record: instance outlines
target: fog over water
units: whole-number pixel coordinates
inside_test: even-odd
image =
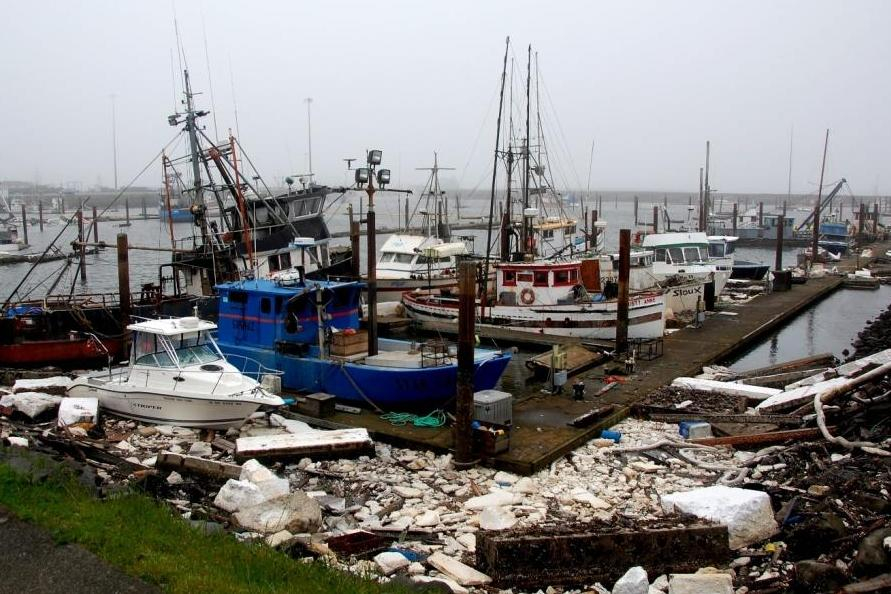
[[[179,101],[181,60],[190,69],[200,108],[215,112],[203,120],[209,135],[223,138],[231,127],[264,175],[273,180],[309,170],[307,98],[311,96],[312,164],[318,180],[332,185],[347,180],[343,157],[361,157],[365,148],[381,148],[397,184],[420,184],[436,150],[442,164],[457,168],[443,180],[450,187],[474,188],[484,184],[490,171],[505,36],[514,40],[509,60],[516,95],[522,94],[527,44],[537,53],[543,123],[549,132],[552,168],[561,188],[586,188],[592,140],[595,145],[590,175],[591,188],[695,192],[706,139],[712,142],[712,185],[721,192],[786,192],[791,131],[794,127],[792,192],[805,194],[816,190],[825,128],[831,129],[826,181],[846,177],[856,194],[888,193],[891,80],[883,74],[891,52],[891,4],[883,1],[643,1],[631,3],[580,0],[546,3],[528,1],[360,2],[113,1],[65,2],[5,2],[0,68],[5,91],[0,95],[3,141],[0,145],[0,180],[80,185],[113,184],[112,103],[115,111],[119,185],[128,182],[176,133],[165,121]],[[159,186],[159,167],[149,168],[139,184]],[[181,36],[182,54],[177,51],[174,18]]]

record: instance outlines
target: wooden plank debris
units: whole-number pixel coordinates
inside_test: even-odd
[[[810,439],[820,437],[821,434],[819,428],[807,428],[805,429],[775,431],[764,433],[748,435],[741,435],[725,437],[703,438],[691,440],[694,444],[714,446],[721,445],[747,445],[775,443],[790,440],[799,440]]]
[[[161,469],[174,470],[180,473],[187,473],[217,479],[239,479],[242,470],[239,465],[220,462],[187,455],[178,454],[166,451],[162,451],[157,457],[155,467]]]
[[[591,425],[598,420],[603,418],[613,413],[617,407],[615,404],[608,405],[595,408],[583,414],[568,422],[567,425],[579,428],[586,427]]]
[[[792,372],[803,369],[819,367],[827,367],[835,365],[835,356],[831,353],[824,353],[815,355],[749,370],[737,374],[737,379],[741,379]]]

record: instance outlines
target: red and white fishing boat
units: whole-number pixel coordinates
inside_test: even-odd
[[[599,289],[599,271],[593,261],[501,263],[496,264],[496,298],[493,304],[480,307],[478,327],[502,327],[535,334],[547,334],[588,339],[614,340],[616,335],[618,301],[614,298],[607,298]],[[665,300],[661,291],[634,293],[629,300],[629,322],[628,337],[634,339],[651,339],[663,336],[665,323]],[[452,321],[458,318],[458,299],[453,295],[415,292],[403,294],[403,303],[407,315],[420,321]]]

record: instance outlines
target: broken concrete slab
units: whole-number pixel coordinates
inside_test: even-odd
[[[66,427],[71,428],[75,426],[81,426],[87,430],[96,424],[98,420],[98,398],[72,398],[63,398],[59,406],[57,422],[57,427]]]
[[[233,518],[239,526],[247,530],[267,534],[287,530],[293,533],[316,533],[322,525],[322,516],[319,504],[303,492],[298,491],[285,496],[271,499],[250,507],[244,508],[234,514]]]
[[[10,407],[32,419],[36,419],[43,414],[56,408],[62,400],[61,396],[35,392],[19,392],[17,393],[4,395],[0,400],[0,407]]]
[[[374,444],[365,428],[352,428],[326,431],[317,431],[243,437],[236,439],[236,459],[256,458],[261,459],[297,458],[334,455],[341,457],[368,455],[374,455]]]
[[[839,377],[808,385],[799,387],[779,393],[761,402],[755,407],[758,412],[765,413],[779,412],[794,409],[806,403],[812,402],[817,393],[843,385],[848,381],[849,378]]]
[[[212,449],[211,444],[206,442],[200,441],[192,443],[189,449],[188,455],[197,457],[202,458],[211,456],[213,452]]]
[[[720,485],[662,495],[661,500],[664,511],[670,513],[676,511],[688,513],[700,518],[726,525],[728,529],[730,549],[735,549],[767,539],[778,532],[779,528],[774,518],[769,495],[763,492]]]
[[[482,586],[491,583],[491,578],[483,573],[455,559],[437,551],[428,557],[427,562],[438,570],[455,580],[460,586]]]
[[[64,396],[68,388],[72,384],[72,380],[66,376],[53,376],[53,377],[30,379],[19,379],[15,381],[12,390],[13,393],[24,392],[36,392],[60,396]]]
[[[734,594],[733,583],[731,576],[723,573],[716,573],[698,574],[672,574],[670,577],[668,594]]]

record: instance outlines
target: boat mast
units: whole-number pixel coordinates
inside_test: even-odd
[[[525,167],[523,197],[523,254],[532,255],[532,230],[530,227],[530,220],[526,215],[526,211],[529,207],[530,160],[530,94],[531,72],[531,43],[527,51],[527,69],[526,92],[526,128],[525,151]]]
[[[489,270],[492,242],[492,230],[496,190],[497,166],[499,154],[501,123],[503,107],[504,88],[506,79],[507,59],[509,51],[510,39],[508,35],[505,44],[505,50],[500,89],[499,108],[496,129],[496,137],[491,188],[489,213],[487,230],[486,251],[486,255],[483,266],[483,272],[481,280],[481,295],[482,303],[485,304],[486,298],[488,291]]]
[[[818,186],[818,194],[814,209],[814,218],[813,229],[811,266],[816,263],[818,248],[820,221],[821,213],[820,213],[822,197],[822,192],[824,177],[826,157],[828,146],[829,129],[826,129],[822,162],[821,169],[820,182]]]
[[[203,205],[203,190],[201,181],[198,137],[196,119],[198,115],[194,110],[193,97],[190,84],[188,69],[185,69],[184,75],[186,102],[186,129],[189,135],[190,149],[190,154],[192,167],[194,190],[193,205]]]

